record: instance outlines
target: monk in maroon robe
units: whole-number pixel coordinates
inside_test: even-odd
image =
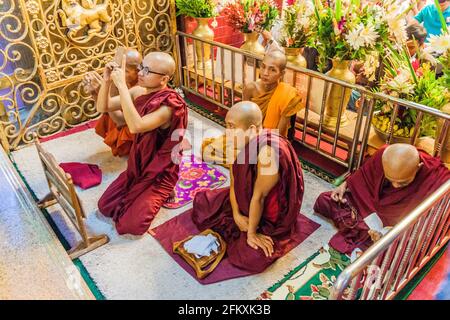
[[[187,124],[187,108],[183,99],[173,90],[168,88],[167,84],[175,70],[175,62],[170,55],[160,52],[152,52],[145,57],[140,67],[138,87],[128,89],[126,85],[123,62],[122,69],[113,62],[107,66],[98,99],[98,107],[107,112],[122,109],[123,115],[130,132],[135,135],[128,161],[127,169],[110,185],[98,202],[99,211],[104,215],[113,219],[119,234],[128,234],[140,235],[146,232],[155,216],[164,202],[170,195],[178,179],[179,163],[181,155],[179,146]],[[114,101],[110,98],[108,90],[112,78],[119,91],[119,101]]]
[[[437,189],[450,178],[450,172],[442,163],[440,159],[431,156],[424,152],[418,150],[413,146],[406,144],[394,144],[382,148],[369,159],[339,187],[333,191],[321,194],[315,203],[314,211],[332,220],[339,231],[330,241],[330,246],[343,253],[349,254],[356,248],[365,249],[381,237],[381,233],[370,229],[364,220],[374,212],[382,222],[384,227],[391,227],[399,222],[428,196]]]
[[[104,139],[104,143],[108,145],[111,149],[113,156],[117,156],[121,157],[129,154],[133,140],[133,136],[130,132],[126,124],[121,110],[102,113],[101,117],[98,119],[94,131]],[[137,85],[138,79],[138,67],[142,61],[142,58],[139,52],[133,49],[126,49],[126,62],[125,77],[128,89]],[[86,74],[82,81],[82,84],[86,92],[90,93],[94,101],[97,102],[98,93],[102,82],[102,78],[96,71]],[[113,85],[110,90],[110,97],[118,96],[118,89]]]
[[[226,115],[227,132],[233,131],[234,139],[242,138],[236,144],[240,151],[230,170],[231,183],[229,188],[199,192],[194,199],[192,218],[199,230],[212,229],[220,234],[227,243],[227,252],[230,263],[239,268],[252,272],[258,273],[263,271],[277,259],[285,253],[284,249],[289,241],[297,237],[296,224],[302,202],[304,187],[301,167],[294,150],[287,139],[269,130],[262,130],[262,115],[259,107],[255,103],[246,101],[234,105]],[[235,149],[230,147],[231,152]]]

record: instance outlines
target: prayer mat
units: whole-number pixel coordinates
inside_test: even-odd
[[[350,259],[347,255],[342,254],[330,247],[325,246],[318,251],[305,261],[288,273],[284,278],[262,293],[256,300],[327,300],[330,295],[330,290],[339,275],[350,263]],[[345,290],[344,292],[344,300],[345,298]]]
[[[226,255],[213,272],[205,278],[200,280],[196,277],[194,269],[177,254],[173,253],[173,243],[184,239],[191,235],[199,234],[200,232],[192,221],[192,209],[191,209],[175,217],[163,224],[148,231],[161,245],[165,250],[180,266],[200,283],[205,285],[254,274],[252,272],[246,271],[233,266],[228,260]],[[292,241],[286,245],[284,255],[297,246],[318,229],[320,225],[299,213],[297,223],[298,241]]]
[[[204,162],[194,161],[194,155],[183,156],[179,173],[179,179],[175,187],[175,196],[167,200],[162,206],[169,209],[176,209],[184,206],[192,202],[197,192],[207,189],[215,189],[223,185],[227,180],[226,176],[214,167]]]

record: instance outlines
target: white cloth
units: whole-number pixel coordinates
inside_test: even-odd
[[[384,226],[379,216],[378,216],[375,212],[371,214],[364,219],[365,222],[370,229],[378,232],[384,235],[391,229]]]
[[[219,242],[217,238],[211,234],[205,235],[207,236],[202,235],[198,235],[193,237],[188,241],[184,243],[184,248],[188,253],[193,254],[198,258],[206,256],[210,256],[212,252],[218,253],[219,246]]]

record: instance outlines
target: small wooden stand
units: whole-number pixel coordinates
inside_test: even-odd
[[[83,218],[87,217],[86,216],[75,189],[71,176],[63,171],[56,161],[53,155],[44,150],[38,139],[37,135],[34,134],[35,143],[44,171],[50,191],[43,199],[38,202],[39,208],[43,209],[58,203],[79,233],[82,240],[67,252],[72,260],[105,244],[109,241],[108,237],[104,234],[90,237],[87,232]]]
[[[220,244],[218,253],[213,253],[209,256],[197,258],[192,254],[187,252],[184,248],[184,243],[188,241],[195,236],[191,236],[181,241],[175,242],[173,245],[173,252],[179,255],[195,270],[197,278],[202,279],[209,275],[218,265],[224,256],[226,252],[226,243],[219,234],[209,229],[208,229],[198,234],[205,236],[209,234],[213,235],[218,239]]]

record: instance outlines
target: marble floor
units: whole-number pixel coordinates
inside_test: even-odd
[[[40,211],[35,204],[31,196],[18,176],[4,151],[0,147],[0,299],[93,299],[94,297],[86,285],[78,270],[69,258],[66,252]]]

